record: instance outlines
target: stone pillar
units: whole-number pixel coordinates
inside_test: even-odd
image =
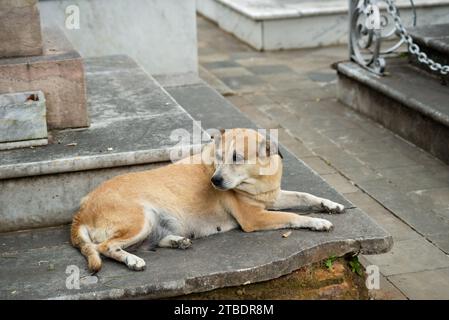
[[[0,57],[13,57],[38,55],[42,54],[43,49],[41,32],[40,17],[37,4],[37,0],[0,0]]]

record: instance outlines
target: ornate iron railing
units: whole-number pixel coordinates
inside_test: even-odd
[[[385,55],[395,52],[402,44],[406,43],[408,48],[409,53],[415,55],[418,61],[428,66],[431,70],[436,71],[444,75],[449,74],[449,66],[440,64],[427,57],[427,56],[413,40],[405,28],[401,19],[399,11],[396,6],[394,0],[349,0],[350,32],[349,47],[351,59],[366,69],[379,75],[383,75],[386,68]],[[410,0],[412,13],[412,26],[416,26],[417,19],[416,12],[413,0]],[[391,44],[386,48],[381,48],[387,41]]]

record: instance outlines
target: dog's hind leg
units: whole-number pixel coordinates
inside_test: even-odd
[[[116,240],[112,239],[102,243],[97,247],[99,252],[104,255],[108,257],[118,261],[124,263],[131,269],[136,271],[140,271],[145,269],[145,261],[141,258],[126,251],[121,248],[126,247],[122,240]]]
[[[192,244],[191,240],[185,237],[174,235],[168,235],[163,238],[162,238],[158,244],[159,247],[168,248],[172,248],[185,249],[189,248]]]
[[[141,208],[128,208],[128,217],[133,217],[133,219],[122,221],[120,227],[115,230],[112,237],[104,241],[97,245],[98,252],[110,258],[126,264],[130,269],[138,271],[145,269],[145,261],[139,257],[124,250],[126,248],[136,244],[140,243],[150,235],[152,227],[151,222],[151,217],[144,213]]]

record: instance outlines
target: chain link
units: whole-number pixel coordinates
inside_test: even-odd
[[[400,35],[401,38],[407,43],[409,52],[417,57],[419,62],[427,65],[431,70],[439,72],[443,75],[447,75],[449,72],[449,65],[443,65],[434,61],[428,57],[426,53],[421,51],[420,47],[415,43],[410,35],[403,25],[393,0],[385,0],[387,4],[387,10],[390,14],[393,17],[396,29]]]

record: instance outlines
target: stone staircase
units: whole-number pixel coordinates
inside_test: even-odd
[[[431,70],[425,65],[418,62],[414,56],[408,54],[408,57],[387,58],[387,72],[385,76],[378,76],[362,68],[354,62],[342,62],[337,65],[338,79],[337,94],[340,101],[368,116],[394,132],[437,157],[446,163],[449,163],[449,99],[448,76],[443,76]],[[449,24],[440,24],[411,29],[410,33],[415,41],[419,44],[423,52],[428,53],[429,57],[446,65],[449,61]]]
[[[50,132],[50,143],[47,147],[9,150],[0,152],[0,202],[0,232],[31,228],[59,225],[70,222],[82,196],[105,179],[132,170],[149,168],[170,160],[170,155],[175,153],[177,149],[190,146],[179,146],[179,141],[172,141],[169,136],[174,129],[184,129],[192,133],[192,119],[153,78],[149,77],[136,63],[126,56],[113,56],[106,58],[86,58],[86,77],[88,101],[88,109],[91,120],[90,128],[55,130]]]
[[[316,47],[340,44],[346,43],[348,38],[348,0],[222,0],[197,0],[197,11],[209,19],[216,22],[222,29],[233,34],[238,38],[258,50],[273,50]],[[426,25],[446,22],[449,11],[449,0],[415,0],[419,25]],[[396,2],[404,21],[410,21],[411,9],[410,0],[397,0]]]
[[[109,56],[85,59],[87,98],[91,124],[89,128],[57,130],[51,131],[49,145],[42,147],[0,151],[0,286],[0,299],[84,299],[161,298],[268,280],[287,274],[303,266],[334,256],[357,253],[374,254],[388,251],[392,245],[392,237],[365,214],[340,195],[313,171],[281,146],[285,157],[283,188],[310,192],[344,204],[349,208],[346,214],[325,216],[334,223],[335,229],[327,234],[295,229],[287,239],[282,237],[283,231],[272,231],[248,234],[238,230],[195,241],[193,247],[186,251],[159,249],[155,252],[139,250],[138,254],[147,261],[148,266],[145,272],[131,272],[124,266],[105,258],[103,270],[94,277],[89,276],[84,257],[69,243],[69,223],[81,197],[110,176],[136,170],[144,170],[168,163],[171,152],[194,148],[194,144],[181,145],[169,138],[173,129],[193,130],[193,119],[201,121],[202,129],[222,127],[256,127],[250,121],[219,94],[195,76],[189,75],[151,77],[126,56]],[[74,289],[65,284],[73,266],[80,269],[80,289]]]

